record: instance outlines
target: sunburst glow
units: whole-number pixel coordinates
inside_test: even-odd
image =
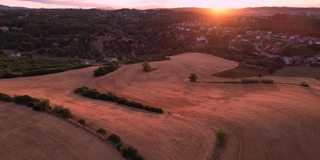
[[[230,8],[212,8],[211,11],[212,9],[213,13],[218,14],[228,14],[230,10]]]

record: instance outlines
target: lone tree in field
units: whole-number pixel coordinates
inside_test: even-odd
[[[191,73],[189,77],[188,77],[190,80],[190,82],[196,82],[198,77],[197,76],[195,73]]]
[[[142,64],[143,68],[143,71],[146,72],[150,72],[152,69],[150,64],[146,61]]]
[[[216,132],[217,144],[219,146],[225,146],[225,144],[227,141],[228,136],[226,132],[224,130],[220,129],[219,128]]]

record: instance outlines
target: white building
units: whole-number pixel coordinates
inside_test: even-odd
[[[0,31],[4,32],[8,32],[9,30],[9,28],[5,26],[1,26],[3,27],[0,27]]]
[[[292,57],[288,57],[286,56],[282,58],[284,63],[284,64],[288,65],[292,65],[294,61]]]
[[[206,43],[208,43],[208,41],[206,37],[204,36],[200,36],[196,38],[197,42]]]

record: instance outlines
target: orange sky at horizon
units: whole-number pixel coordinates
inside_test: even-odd
[[[248,0],[244,1],[234,0],[223,0],[225,1],[217,0],[116,0],[118,1],[110,0],[5,0],[1,0],[0,4],[12,6],[17,6],[33,8],[97,8],[101,7],[120,8],[137,8],[141,9],[152,8],[167,8],[190,7],[215,8],[241,8],[248,7],[271,6],[279,6],[302,7],[320,7],[320,0],[276,0],[278,1],[270,0]]]

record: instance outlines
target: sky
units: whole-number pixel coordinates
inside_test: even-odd
[[[320,7],[320,0],[0,0],[0,4],[4,5],[13,6],[27,7],[32,8],[112,8],[116,9],[121,8],[136,8],[140,9],[157,8],[167,8],[190,7],[217,8],[241,8],[248,7],[271,6],[279,6],[302,7]]]

